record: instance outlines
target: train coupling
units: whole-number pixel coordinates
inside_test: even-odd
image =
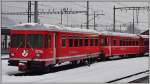
[[[18,67],[20,72],[21,71],[27,71],[27,62],[19,62]]]

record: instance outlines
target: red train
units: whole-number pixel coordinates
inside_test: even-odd
[[[9,51],[10,51],[9,65],[14,66],[18,66],[20,71],[41,70],[45,70],[48,68],[53,67],[57,64],[64,63],[62,62],[70,61],[71,63],[75,63],[84,62],[91,58],[96,59],[104,60],[109,57],[118,55],[121,56],[128,56],[132,55],[136,56],[145,54],[148,50],[149,41],[148,40],[148,36],[144,35],[129,34],[125,33],[104,32],[99,32],[94,30],[90,30],[77,28],[73,28],[61,27],[53,25],[44,24],[36,23],[23,23],[25,24],[21,24],[14,26],[10,33],[11,39]]]

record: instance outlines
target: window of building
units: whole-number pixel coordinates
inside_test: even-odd
[[[73,40],[72,36],[69,36],[68,40],[69,42],[69,47],[72,47],[73,45]]]
[[[66,45],[66,37],[64,36],[62,36],[62,47],[65,47]]]

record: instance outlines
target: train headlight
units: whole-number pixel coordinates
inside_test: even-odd
[[[11,56],[14,56],[14,53],[11,53]]]
[[[36,53],[36,57],[38,58],[42,55],[40,53]]]

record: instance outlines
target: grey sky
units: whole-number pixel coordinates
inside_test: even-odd
[[[138,6],[142,7],[144,6],[148,6],[148,3],[146,2],[90,2],[90,14],[93,14],[94,10],[95,11],[98,13],[102,13],[102,10],[105,15],[103,16],[98,16],[96,19],[96,24],[109,25],[113,24],[113,8],[114,4],[116,7],[129,7]],[[61,8],[69,8],[73,10],[86,10],[86,2],[39,2],[39,9],[50,9],[61,10]],[[27,2],[15,2],[17,3],[11,2],[5,2],[4,4],[3,2],[3,7],[2,11],[5,12],[13,12],[26,11],[27,9]],[[63,24],[82,24],[86,22],[86,15],[84,14],[73,14],[71,15],[63,15]],[[133,11],[125,11],[117,10],[116,13],[116,24],[120,25],[121,24],[129,24],[129,22],[132,22],[132,15]],[[148,29],[148,14],[147,10],[143,10],[139,11],[139,22],[142,22],[138,24],[136,24],[134,25],[140,29],[140,30],[144,30]],[[61,23],[60,22],[60,15],[56,14],[58,15],[40,15],[39,18],[42,23],[57,24]],[[27,16],[17,16],[13,15],[11,16],[5,15],[3,16],[7,17],[17,23],[22,22],[27,22]],[[94,15],[90,16],[90,19],[94,17],[92,16]],[[90,24],[93,24],[93,21],[91,21]],[[99,30],[104,29],[102,28],[98,28]],[[135,15],[135,22],[136,20],[136,13]],[[68,16],[68,20],[67,18]],[[33,5],[32,6],[33,8]],[[91,28],[92,30],[92,27]]]

